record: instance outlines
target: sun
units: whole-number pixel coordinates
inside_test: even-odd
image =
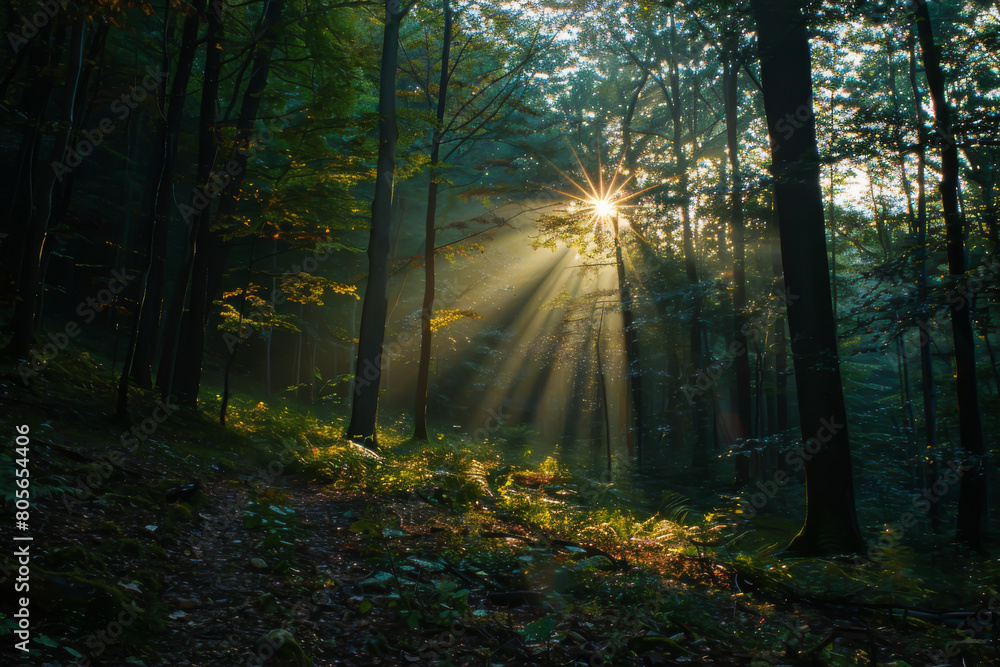
[[[571,148],[585,180],[582,184],[560,169],[556,168],[579,193],[555,191],[568,197],[572,200],[571,208],[575,207],[578,201],[583,210],[590,214],[589,223],[594,234],[600,234],[602,229],[617,229],[619,223],[627,226],[627,219],[619,220],[619,215],[624,209],[636,206],[628,202],[656,186],[652,186],[626,193],[626,188],[634,177],[621,169],[621,160],[611,172],[610,178],[606,179],[598,154],[597,176],[593,179],[572,147]]]
[[[594,197],[588,202],[593,211],[594,215],[603,220],[607,220],[613,218],[617,213],[617,209],[615,201],[607,197]]]

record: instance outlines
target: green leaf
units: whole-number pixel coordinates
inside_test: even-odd
[[[522,633],[526,640],[532,641],[547,639],[551,636],[557,624],[556,620],[546,617],[530,623],[523,628]]]
[[[64,649],[74,657],[79,658],[83,658],[84,656],[83,654],[68,646],[63,646]]]
[[[359,608],[360,613],[364,614],[368,612],[372,607],[372,603],[366,600],[360,603]]]

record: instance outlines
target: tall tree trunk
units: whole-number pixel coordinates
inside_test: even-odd
[[[689,178],[687,172],[687,158],[684,152],[683,143],[684,130],[681,111],[680,78],[676,39],[676,27],[672,15],[670,21],[670,59],[669,72],[670,94],[666,97],[671,100],[670,106],[673,129],[672,146],[676,168],[679,177],[678,192],[682,222],[682,232],[686,274],[689,284],[695,289],[698,282],[697,261],[694,244],[693,226],[690,214]],[[695,385],[706,368],[701,317],[702,301],[700,295],[696,295],[689,329],[690,359],[688,378],[690,384]],[[709,449],[714,449],[714,437],[708,415],[706,399],[699,390],[693,393],[692,404],[696,435],[695,458],[701,464],[707,463]]]
[[[345,437],[359,439],[377,447],[376,425],[387,308],[387,276],[397,135],[395,105],[399,30],[403,15],[397,0],[385,0],[385,23],[380,74],[379,109],[379,146],[377,164],[377,176],[372,207],[370,238],[367,254],[369,263],[368,277],[362,310],[351,419]]]
[[[921,376],[922,407],[924,419],[925,449],[931,456],[936,456],[937,440],[937,416],[936,389],[931,352],[931,341],[929,328],[930,312],[928,304],[928,268],[926,190],[926,132],[923,116],[923,97],[920,90],[917,77],[916,36],[915,26],[908,36],[909,64],[909,75],[915,111],[915,122],[918,134],[917,151],[917,201],[915,225],[917,236],[917,257],[919,265],[917,280],[917,296],[919,313],[917,321]],[[936,481],[936,467],[928,471],[925,457],[921,457],[923,463],[921,479],[925,489],[930,489]],[[935,531],[940,527],[940,503],[932,503],[928,513]]]
[[[86,19],[81,16],[73,22],[68,56],[69,64],[61,111],[61,125],[54,144],[51,163],[44,171],[38,197],[31,216],[22,258],[18,294],[19,299],[15,306],[13,324],[13,337],[6,348],[15,355],[26,355],[29,351],[36,321],[42,316],[38,311],[39,297],[43,289],[41,278],[41,267],[47,233],[52,218],[55,196],[62,173],[61,165],[65,164],[75,120],[75,106],[83,61]]]
[[[739,349],[734,362],[735,370],[737,405],[737,420],[735,438],[744,447],[752,434],[752,415],[749,356],[745,324],[746,295],[745,234],[742,194],[742,179],[739,160],[738,127],[738,75],[740,64],[736,44],[731,44],[726,49],[727,57],[724,63],[724,95],[727,136],[727,147],[731,172],[730,207],[733,247],[733,310],[734,344]],[[760,452],[744,452],[736,458],[737,480],[744,483],[749,482],[751,477],[753,463],[759,461]]]
[[[631,290],[626,276],[619,222],[619,212],[616,210],[613,220],[613,230],[620,304],[622,317],[626,363],[626,376],[630,392],[631,406],[628,426],[630,430],[634,427],[634,439],[628,439],[634,447],[634,453],[641,467],[645,434],[644,416],[643,375],[639,347],[639,331],[634,317]],[[632,144],[632,123],[639,99],[651,74],[646,70],[629,100],[626,114],[622,123],[622,156],[618,163],[624,163],[627,174],[635,174],[637,156]],[[633,451],[631,446],[629,454],[631,460]]]
[[[425,225],[425,288],[421,313],[421,343],[417,378],[415,410],[415,438],[426,441],[428,437],[426,409],[432,346],[432,332],[431,325],[435,293],[435,249],[437,200],[439,187],[437,168],[439,162],[449,80],[450,51],[452,39],[452,14],[449,0],[444,0],[444,29],[440,78],[436,114],[436,123],[433,133],[429,174],[430,178]]]
[[[768,222],[769,240],[772,272],[774,276],[773,294],[780,297],[780,301],[776,307],[774,315],[774,364],[775,386],[774,394],[775,408],[775,426],[774,431],[777,435],[778,452],[785,452],[787,448],[786,434],[789,429],[788,408],[788,361],[785,317],[782,313],[786,306],[786,293],[781,262],[780,241],[780,231],[777,224],[777,218],[772,196],[770,204],[771,212]],[[777,463],[779,469],[787,473],[789,465],[782,457]]]
[[[192,265],[192,276],[187,323],[183,330],[178,359],[175,364],[174,386],[182,402],[193,407],[197,405],[205,346],[205,332],[209,307],[220,282],[225,262],[225,250],[219,233],[208,231],[212,219],[208,211],[211,205],[203,204],[196,213],[202,218],[198,229],[208,234],[199,241],[200,247]],[[253,58],[250,79],[245,92],[236,126],[238,146],[247,147],[255,136],[255,125],[263,93],[267,83],[273,52],[280,34],[279,25],[285,6],[285,0],[268,0],[263,12],[262,31],[263,35]],[[248,165],[248,150],[237,150],[236,155],[226,162],[229,180],[224,189],[216,216],[226,226],[238,210],[240,196]]]
[[[616,211],[613,220],[613,230],[620,302],[622,313],[622,321],[626,362],[626,377],[629,385],[631,402],[628,428],[634,423],[634,442],[634,451],[641,466],[644,428],[643,419],[643,405],[642,374],[640,364],[638,327],[634,320],[633,303],[630,286],[626,277],[619,226],[619,216]],[[631,446],[629,456],[634,455]]]
[[[196,171],[196,186],[192,194],[191,210],[196,211],[188,221],[189,227],[187,254],[178,273],[173,295],[164,326],[165,338],[157,376],[157,385],[164,397],[169,397],[173,390],[176,359],[182,332],[183,313],[194,264],[199,261],[199,275],[204,275],[211,237],[209,229],[211,213],[210,206],[197,207],[199,197],[206,197],[205,190],[215,165],[219,142],[217,122],[218,94],[222,55],[223,24],[221,3],[211,2],[207,14],[208,28],[206,36],[205,70],[200,108],[198,161]],[[203,283],[199,283],[199,289],[208,289]]]
[[[131,371],[132,379],[140,388],[152,387],[152,364],[154,352],[160,340],[161,313],[166,276],[166,263],[175,162],[177,156],[188,86],[198,41],[199,17],[205,2],[197,2],[184,19],[180,49],[166,109],[166,117],[161,128],[152,165],[154,172],[153,181],[155,190],[149,213],[152,255],[149,274],[145,282],[147,292],[144,297],[145,305],[138,326],[138,339]]]
[[[17,58],[26,57],[28,70],[41,73],[23,91],[19,105],[29,120],[23,129],[12,179],[5,183],[8,187],[3,194],[3,199],[6,203],[6,212],[0,230],[9,236],[0,246],[0,265],[8,268],[19,290],[24,259],[29,255],[28,249],[30,225],[22,224],[25,219],[31,220],[36,194],[31,168],[38,160],[43,125],[55,82],[54,77],[58,67],[61,50],[51,43],[54,22],[50,21],[41,28],[31,44],[23,47]],[[27,354],[27,347],[11,345],[10,349],[21,354]],[[6,99],[6,90],[0,99]],[[61,155],[55,159],[63,160]]]
[[[812,101],[811,62],[808,37],[798,0],[751,0],[756,19],[764,102],[770,137],[775,194],[781,240],[783,270],[788,297],[787,308],[798,397],[803,446],[788,455],[790,462],[806,469],[807,505],[804,526],[788,546],[789,551],[810,555],[823,554],[864,553],[864,544],[856,517],[851,456],[846,411],[840,375],[823,218],[823,204]],[[800,118],[803,111],[809,112],[805,121],[794,128],[787,119]]]
[[[958,402],[960,439],[968,455],[960,485],[957,539],[979,549],[984,549],[988,518],[987,468],[976,376],[974,341],[969,294],[956,291],[949,294],[947,299],[951,316],[956,368],[956,386]],[[945,222],[949,271],[954,279],[961,280],[969,269],[964,242],[965,222],[959,207],[959,162],[958,149],[952,130],[951,110],[946,93],[939,48],[935,43],[928,9],[925,0],[915,0],[914,4],[920,47],[935,117],[935,131],[940,141],[941,163],[941,180],[939,185]]]

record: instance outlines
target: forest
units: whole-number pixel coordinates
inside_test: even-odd
[[[997,474],[1000,384],[1000,4],[994,0],[639,0],[9,0],[0,13],[0,486],[1,663],[18,667],[230,665],[820,665],[967,666],[1000,664],[1000,576]]]

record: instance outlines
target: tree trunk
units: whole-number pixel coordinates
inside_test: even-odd
[[[626,361],[626,374],[631,400],[631,407],[628,428],[632,429],[634,424],[634,439],[628,439],[634,446],[634,452],[640,467],[642,462],[645,433],[644,419],[643,372],[640,358],[638,325],[634,322],[633,303],[630,286],[626,277],[619,223],[619,214],[616,210],[613,220],[613,230],[620,305],[621,309]],[[629,101],[626,114],[622,123],[622,154],[619,164],[624,163],[627,174],[634,174],[636,166],[636,155],[632,145],[632,123],[639,99],[651,74],[647,71],[642,77]],[[629,456],[631,460],[633,452],[630,446]]]
[[[642,377],[639,354],[639,340],[638,327],[634,320],[633,309],[633,301],[629,284],[625,274],[622,246],[619,230],[619,216],[616,211],[613,221],[613,231],[615,242],[615,251],[620,304],[622,313],[622,321],[626,362],[626,376],[630,391],[631,413],[628,428],[634,423],[634,451],[640,465],[642,458],[642,448],[644,427],[642,410],[643,406]],[[629,456],[634,455],[630,446]]]
[[[917,281],[917,295],[919,314],[917,321],[919,354],[920,354],[922,404],[924,420],[925,450],[930,457],[936,456],[937,441],[936,402],[936,389],[931,352],[931,341],[929,328],[930,312],[928,301],[927,215],[926,206],[926,133],[922,111],[923,98],[917,81],[917,64],[915,46],[915,28],[910,33],[908,41],[909,57],[909,75],[915,111],[915,122],[918,133],[917,160],[917,196],[916,219],[918,272]],[[921,477],[924,489],[930,489],[936,480],[936,470],[929,474],[927,463],[928,457],[921,457],[923,473]],[[940,503],[932,503],[928,513],[935,531],[939,529]],[[928,474],[935,479],[929,479]]]
[[[13,176],[3,194],[7,209],[0,230],[9,236],[0,246],[0,265],[8,269],[16,287],[20,290],[20,279],[24,258],[28,256],[29,226],[22,223],[31,217],[35,198],[34,178],[32,174],[32,165],[36,164],[42,136],[41,128],[52,93],[61,50],[51,43],[53,24],[51,20],[42,27],[30,45],[24,47],[18,54],[19,59],[27,53],[27,69],[41,73],[22,93],[20,106],[33,124],[24,126],[15,165],[12,169]],[[9,350],[27,355],[28,347],[12,344]],[[1,98],[6,99],[6,90]]]
[[[83,61],[86,20],[81,17],[73,22],[69,53],[69,64],[61,114],[61,127],[54,144],[51,165],[45,168],[38,199],[35,204],[25,242],[18,287],[18,301],[14,307],[13,336],[6,349],[15,355],[24,356],[29,352],[35,323],[42,316],[38,311],[39,296],[43,288],[41,281],[41,265],[48,228],[52,217],[55,193],[62,176],[61,166],[65,165],[74,123],[75,105]]]
[[[805,555],[864,553],[864,544],[856,516],[847,419],[839,367],[823,218],[823,204],[812,102],[811,61],[807,33],[797,0],[752,0],[756,20],[764,102],[770,137],[775,195],[778,217],[791,341],[804,446],[786,456],[791,464],[805,467],[807,490],[806,520],[787,550]],[[804,122],[790,125],[790,119],[800,119],[803,111],[809,113]]]
[[[377,164],[377,177],[372,207],[372,216],[368,251],[369,271],[362,310],[351,419],[345,437],[358,439],[377,447],[376,425],[387,306],[387,284],[388,262],[397,134],[395,107],[399,29],[403,16],[397,0],[386,0],[384,35],[380,73],[379,110],[379,146]]]
[[[745,234],[742,194],[742,177],[740,169],[738,141],[738,75],[740,64],[735,44],[727,48],[728,57],[724,65],[724,94],[728,152],[731,172],[730,205],[733,247],[733,310],[734,342],[738,352],[734,361],[737,399],[737,420],[735,437],[738,444],[745,446],[752,433],[752,415],[749,356],[745,324],[746,295]],[[737,480],[743,484],[751,480],[751,470],[760,457],[759,452],[743,452],[736,459]]]
[[[676,42],[676,27],[672,16],[670,22],[670,46],[671,56],[669,68],[670,94],[667,99],[672,99],[670,106],[673,129],[672,147],[677,171],[679,175],[678,192],[682,221],[682,233],[686,275],[691,288],[696,288],[698,280],[692,221],[690,215],[690,197],[688,189],[687,159],[683,147],[683,125],[681,111],[680,78]],[[688,384],[695,386],[705,370],[705,359],[701,317],[702,299],[696,294],[689,330],[690,358]],[[708,462],[708,450],[714,446],[714,438],[708,416],[707,402],[699,388],[691,396],[696,435],[695,458],[700,465]]]
[[[219,233],[211,232],[200,243],[201,247],[194,258],[187,324],[184,328],[174,384],[182,401],[193,407],[197,405],[205,345],[205,332],[209,307],[219,285],[225,262],[225,249]],[[238,146],[247,147],[255,135],[255,125],[263,92],[267,83],[273,52],[279,36],[279,24],[286,0],[267,0],[262,25],[263,37],[253,58],[252,73],[242,103],[239,117],[236,123]],[[229,181],[225,185],[216,216],[225,226],[236,213],[248,163],[248,150],[237,150],[236,155],[226,162]],[[205,205],[197,211],[203,217],[198,229],[209,230],[211,218],[209,205]]]
[[[218,105],[219,77],[221,67],[223,27],[221,3],[212,2],[207,13],[208,27],[206,38],[205,70],[200,108],[198,161],[196,171],[196,186],[192,196],[192,208],[197,212],[186,222],[190,225],[187,254],[178,273],[173,295],[164,328],[166,334],[157,377],[157,385],[164,397],[169,397],[173,390],[177,354],[182,332],[183,313],[194,265],[198,263],[200,277],[205,274],[205,256],[209,254],[211,236],[209,230],[211,211],[210,205],[198,209],[196,200],[199,194],[203,196],[215,164],[218,147],[217,109]],[[195,289],[204,291],[208,288],[203,281],[198,283]]]
[[[138,326],[138,340],[131,371],[132,379],[140,388],[152,387],[152,359],[160,338],[161,313],[166,275],[166,263],[175,162],[177,156],[187,90],[198,41],[199,15],[204,4],[203,0],[184,19],[180,49],[168,101],[165,120],[161,128],[152,167],[155,171],[152,181],[155,189],[149,217],[149,233],[153,235],[151,264],[145,284],[147,292],[143,299],[145,303]]]
[[[435,293],[435,261],[436,213],[439,184],[436,170],[440,157],[440,148],[446,107],[449,76],[450,49],[452,38],[452,14],[449,0],[444,0],[444,29],[439,90],[436,113],[436,124],[433,133],[429,172],[430,178],[425,226],[425,288],[421,313],[421,341],[416,391],[414,438],[426,441],[428,437],[426,409],[432,347],[432,334],[431,325]]]
[[[961,479],[956,539],[982,550],[987,531],[988,504],[986,459],[976,376],[974,338],[968,294],[961,289],[950,293],[947,299],[951,316],[956,368],[956,386],[958,402],[960,439],[968,455],[963,467],[964,473]],[[954,279],[961,280],[969,269],[964,242],[965,224],[959,205],[959,162],[958,149],[951,127],[951,110],[946,93],[939,48],[935,43],[928,9],[925,0],[915,0],[914,4],[920,47],[935,115],[935,130],[941,153],[941,180],[939,185],[945,222],[949,271]]]

